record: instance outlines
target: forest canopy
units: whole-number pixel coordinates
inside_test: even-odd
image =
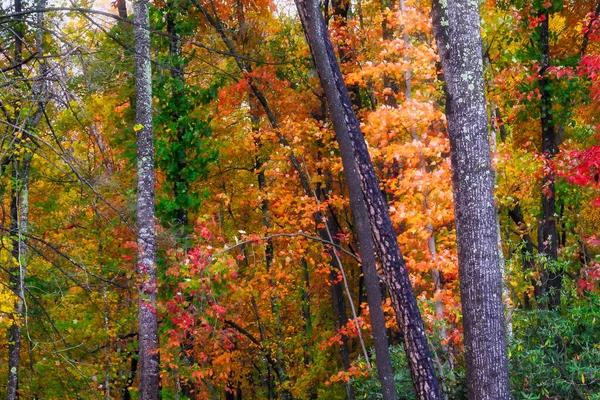
[[[141,0],[89,1],[5,0],[0,3],[0,329],[0,390],[9,399],[454,399],[600,399],[600,1],[576,0],[294,0]]]

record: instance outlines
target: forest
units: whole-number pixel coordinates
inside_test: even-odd
[[[64,0],[1,0],[0,11],[0,393],[8,399],[232,400],[263,399],[417,399],[421,400],[600,399],[600,0]]]

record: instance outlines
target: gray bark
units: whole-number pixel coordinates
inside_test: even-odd
[[[446,111],[451,149],[451,154],[461,296],[463,311],[463,321],[468,393],[470,399],[506,399],[510,398],[501,284],[502,280],[498,243],[497,216],[493,193],[494,181],[488,137],[486,105],[484,91],[482,52],[478,3],[464,0],[450,0],[444,3],[433,0],[433,15],[434,31],[443,68],[446,85]]]
[[[383,268],[385,280],[389,290],[399,326],[403,334],[403,340],[417,397],[421,399],[442,399],[427,343],[422,321],[408,275],[405,263],[398,245],[396,233],[393,228],[383,196],[363,137],[336,59],[322,14],[317,2],[310,0],[295,0],[328,103],[341,153],[347,182],[360,182],[361,194],[350,193],[350,202],[355,203],[363,199],[368,213],[373,241]]]
[[[139,399],[144,400],[156,400],[159,396],[159,370],[158,335],[156,301],[157,290],[156,279],[156,241],[154,216],[155,206],[154,186],[155,182],[152,113],[152,83],[148,4],[148,0],[135,0],[134,6],[135,77],[136,81],[136,123],[135,128],[137,135],[137,197],[138,253],[137,268],[139,283],[138,319],[139,357]]]

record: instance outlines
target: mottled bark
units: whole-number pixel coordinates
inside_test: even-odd
[[[368,212],[362,195],[362,191],[358,180],[350,179],[347,183],[351,199],[356,199],[351,205],[352,214],[358,240],[358,244],[367,295],[367,300],[369,307],[371,325],[376,358],[378,377],[381,387],[382,395],[384,400],[394,400],[398,398],[394,378],[394,371],[390,356],[385,317],[382,306],[382,297],[379,272],[378,274],[376,264],[375,248],[370,230]]]
[[[434,0],[432,13],[435,35],[443,68],[446,85],[446,111],[451,149],[452,173],[463,322],[468,393],[470,399],[509,399],[510,395],[501,284],[502,280],[498,242],[497,215],[493,192],[494,176],[491,161],[487,125],[487,115],[484,87],[482,52],[478,3],[465,0],[450,0],[444,3]]]
[[[156,240],[154,216],[155,212],[155,199],[154,186],[155,182],[152,113],[152,85],[148,0],[135,0],[134,5],[135,78],[136,82],[136,121],[135,130],[137,134],[137,200],[138,254],[137,267],[139,287],[138,322],[139,354],[139,400],[158,400],[160,390],[158,326],[156,304],[157,289],[156,276]]]
[[[398,246],[396,233],[393,228],[383,196],[363,137],[336,59],[322,14],[317,2],[313,0],[295,0],[298,10],[328,102],[337,140],[340,147],[346,180],[359,182],[367,211],[374,243],[384,271],[384,278],[390,292],[398,323],[403,333],[403,339],[414,387],[418,398],[423,399],[440,399],[441,395],[427,343],[422,321],[408,275],[405,263]],[[351,193],[350,200],[353,204],[360,199]]]

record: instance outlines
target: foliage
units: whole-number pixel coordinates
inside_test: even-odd
[[[356,258],[357,243],[338,146],[297,15],[280,1],[157,1],[151,9],[158,210],[159,285],[162,397],[183,398],[191,387],[199,398],[223,398],[225,394],[260,399],[279,397],[337,399],[345,397],[349,381],[359,398],[380,399],[375,356],[368,354],[375,368],[369,371],[358,335],[372,348],[371,329],[362,273]],[[3,3],[0,7],[0,294],[0,326],[6,328],[17,320],[24,331],[19,385],[22,397],[55,398],[136,397],[137,373],[135,246],[135,137],[132,33],[128,21],[60,10],[45,13],[42,58],[35,58],[37,12],[11,22],[2,16],[11,12]],[[600,379],[597,322],[600,299],[600,238],[598,112],[600,85],[600,41],[598,15],[589,2],[489,0],[482,4],[486,84],[490,113],[490,134],[497,182],[496,195],[505,260],[507,321],[511,323],[511,381],[515,398],[598,398]],[[325,1],[330,31],[385,196],[417,297],[444,391],[451,400],[465,398],[465,378],[449,144],[445,130],[443,81],[430,21],[430,2],[365,0],[350,3],[347,15]],[[564,275],[561,309],[550,312],[536,305],[536,288],[548,263],[535,244],[545,174],[555,175],[559,256],[550,266]],[[11,196],[20,183],[13,178],[14,165],[31,156],[25,314],[17,315],[14,294],[8,285],[12,267]],[[542,74],[547,80],[560,147],[551,163],[541,153],[540,108]],[[399,395],[412,399],[412,389],[389,298],[383,303]],[[335,287],[344,283],[341,271],[332,267],[331,245],[323,237],[323,215],[334,215],[338,232],[333,238],[347,279],[348,293],[342,291],[348,322],[342,327],[334,301]],[[544,18],[549,18],[549,68],[540,72],[540,29]],[[14,69],[15,32],[23,28],[23,66]],[[42,81],[50,93],[37,125],[33,124]],[[8,338],[0,336],[0,361],[7,363]],[[350,367],[346,369],[341,354],[346,345]],[[518,208],[522,215],[518,223],[509,216]],[[0,391],[5,390],[6,370],[0,376]],[[357,312],[356,322],[349,308],[351,300]]]
[[[600,297],[597,292],[587,292],[586,294],[577,296],[566,303],[561,313],[546,311],[524,312],[519,311],[513,314],[514,334],[510,346],[511,384],[515,399],[570,398],[598,398],[600,373],[600,337],[598,328]]]

